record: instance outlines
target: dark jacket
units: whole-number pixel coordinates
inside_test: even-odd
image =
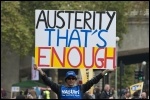
[[[101,99],[101,93],[95,93],[95,99]]]
[[[101,93],[100,89],[97,88],[95,94],[94,92],[95,98],[96,99],[100,99]]]
[[[110,99],[108,98],[112,96],[110,92],[108,93],[105,91],[104,90],[101,94],[100,98],[103,99]]]
[[[15,98],[18,99],[26,99],[24,95],[19,95]]]
[[[93,99],[93,97],[87,93],[86,92],[83,96],[83,99]]]
[[[134,96],[130,99],[142,99],[137,96]]]
[[[103,79],[103,75],[101,73],[99,74],[91,79],[92,80],[87,81],[85,84],[79,85],[82,87],[80,89],[82,90],[80,90],[82,94],[83,94],[90,89],[93,85],[98,83],[99,82],[102,77]],[[42,79],[45,84],[50,87],[52,91],[54,91],[57,95],[59,100],[60,98],[60,96],[61,90],[60,90],[62,85],[55,83],[49,79],[45,74],[43,77],[42,75]]]

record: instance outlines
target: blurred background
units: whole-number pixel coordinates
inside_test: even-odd
[[[27,80],[31,80],[31,73],[32,57],[34,57],[35,37],[35,9],[58,10],[79,10],[102,11],[117,11],[116,20],[117,21],[116,25],[117,59],[117,72],[110,73],[106,74],[104,78],[97,84],[94,86],[104,87],[104,84],[108,83],[118,91],[138,82],[144,82],[144,86],[143,90],[149,95],[149,1],[75,1],[77,2],[71,1],[38,1],[1,1],[1,87],[7,91],[7,96],[10,97],[11,89],[12,84]],[[65,73],[70,69],[44,69],[48,76],[55,82],[61,84],[65,83],[64,82]],[[94,75],[96,75],[103,70],[94,69]],[[81,72],[77,69],[73,70],[79,75],[78,77],[82,80],[79,74]],[[52,92],[52,98],[55,98],[55,94],[54,96]],[[40,78],[39,82],[42,82]]]

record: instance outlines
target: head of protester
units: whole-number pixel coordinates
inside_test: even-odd
[[[114,71],[114,69],[107,69],[103,71],[96,76],[92,78],[93,79],[87,81],[86,83],[80,84],[76,84],[77,82],[77,76],[74,71],[68,71],[65,76],[65,79],[66,85],[56,83],[52,80],[49,79],[49,78],[42,69],[40,69],[35,63],[34,69],[39,71],[41,75],[41,77],[44,83],[51,88],[51,90],[57,94],[58,99],[83,99],[83,94],[87,92],[93,85],[98,83],[100,80],[101,79],[102,79],[105,74],[106,73]]]
[[[142,92],[141,95],[141,99],[147,99],[146,94],[146,92]]]
[[[133,93],[133,97],[130,99],[140,99],[140,90],[138,90]]]
[[[66,73],[65,80],[65,81],[68,87],[76,86],[75,85],[77,80],[77,76],[74,71],[69,71]]]
[[[110,89],[110,85],[109,84],[105,84],[104,89],[101,94],[101,97],[99,98],[104,99],[114,99],[113,95],[111,93]]]

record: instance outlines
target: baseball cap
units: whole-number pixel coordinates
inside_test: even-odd
[[[66,73],[65,79],[66,81],[66,78],[70,77],[68,76],[72,76],[76,78],[77,78],[75,72],[73,71],[69,71]]]

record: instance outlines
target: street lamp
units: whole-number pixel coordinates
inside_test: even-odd
[[[118,96],[117,89],[118,91],[117,86],[117,65],[118,53],[118,41],[121,39],[118,37],[116,37],[116,64],[115,77],[115,84],[116,96],[115,94],[116,97],[114,98],[118,99]]]
[[[144,72],[145,72],[145,68],[144,68],[146,64],[146,61],[144,61],[143,60],[142,65],[139,70],[139,71]],[[142,80],[145,79],[145,75],[143,75],[143,72],[141,76],[143,76],[141,78]]]
[[[143,72],[145,70],[143,70],[146,64],[146,61],[143,61],[141,65],[139,67],[139,74],[138,79],[139,81],[143,81],[144,78],[143,75],[144,77]]]
[[[121,39],[119,37],[116,37],[116,42],[117,42]]]
[[[146,65],[146,61],[143,61],[142,64],[144,67]]]
[[[146,63],[146,61],[143,61],[142,64],[142,66],[140,66],[139,71],[139,80],[142,81],[145,79],[145,75],[143,73],[143,68],[145,67]],[[140,94],[140,98],[141,96],[141,94],[143,89],[141,89]]]

